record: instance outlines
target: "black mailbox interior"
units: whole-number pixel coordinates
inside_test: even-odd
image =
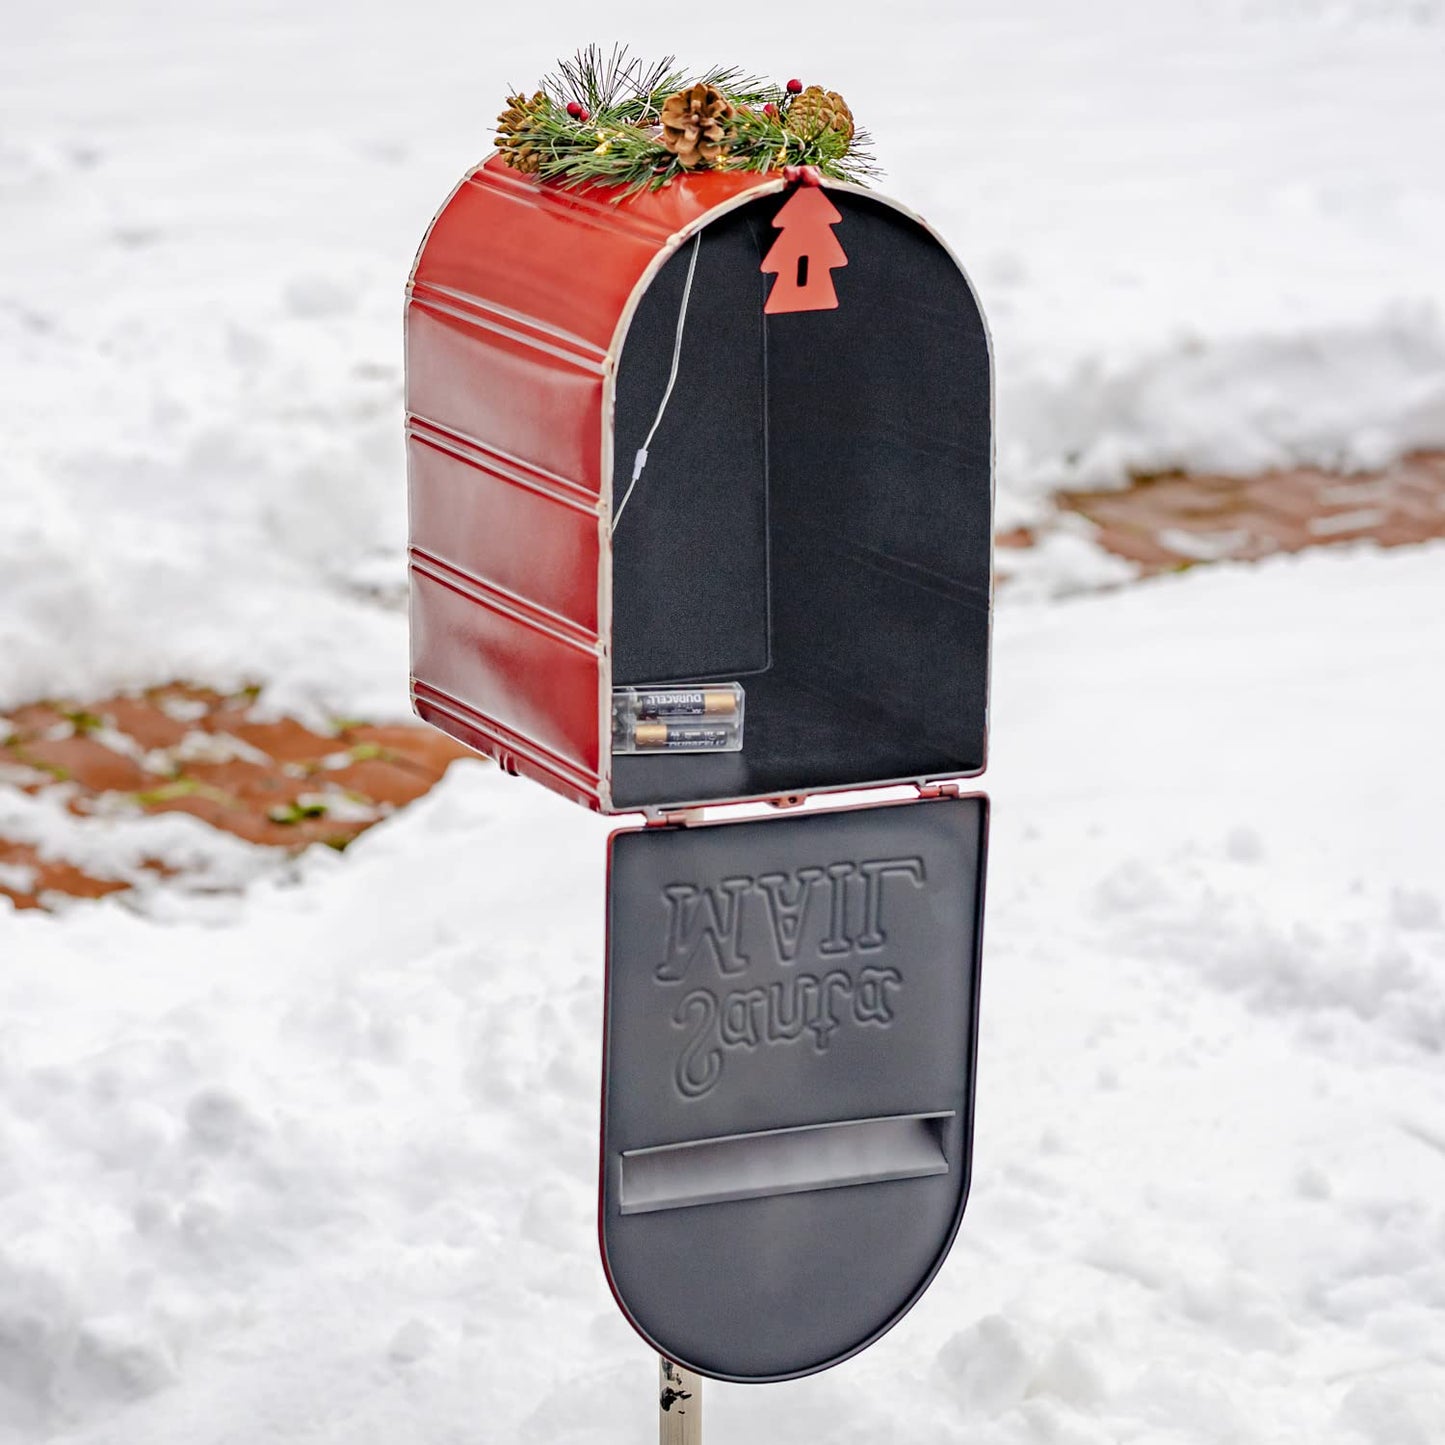
[[[613,667],[615,685],[737,680],[747,692],[743,751],[615,757],[612,799],[617,806],[650,806],[977,773],[984,766],[991,555],[992,465],[990,352],[985,324],[967,280],[944,248],[919,224],[882,201],[829,189],[842,221],[832,229],[849,262],[831,272],[838,308],[768,316],[762,310],[773,279],[759,265],[778,234],[771,222],[783,199],[773,194],[721,217],[672,257],[640,300],[619,360],[615,416]],[[667,388],[690,265],[693,269],[673,390],[648,448],[647,466],[629,498],[628,482]]]

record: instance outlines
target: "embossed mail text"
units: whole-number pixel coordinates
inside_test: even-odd
[[[839,1029],[890,1026],[904,980],[898,969],[883,959],[888,941],[887,920],[898,890],[921,891],[927,879],[923,859],[911,856],[803,866],[786,873],[730,876],[711,886],[678,882],[663,889],[662,902],[667,914],[666,954],[653,968],[658,984],[686,989],[672,1014],[673,1025],[687,1033],[673,1073],[677,1089],[687,1098],[703,1097],[719,1083],[729,1051],[800,1044],[825,1052]],[[752,956],[761,944],[771,956],[767,961],[783,978],[749,986],[748,972],[761,961]]]

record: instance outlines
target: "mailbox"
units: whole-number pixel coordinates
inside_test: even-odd
[[[957,792],[985,763],[991,598],[992,388],[988,333],[967,277],[925,222],[880,194],[810,174],[705,170],[637,195],[564,190],[490,161],[465,177],[433,222],[412,270],[406,310],[412,693],[419,715],[503,765],[598,811],[650,813],[649,825],[613,834],[609,866],[600,1233],[606,1275],[628,1320],[668,1359],[725,1380],[774,1381],[828,1367],[865,1346],[903,1316],[942,1263],[962,1215],[969,1185],[988,800]],[[699,825],[701,807],[915,783],[918,798]]]
[[[540,183],[491,159],[462,182],[436,218],[412,269],[406,314],[413,704],[422,717],[516,771],[602,812],[660,809],[975,775],[984,768],[990,609],[992,458],[990,350],[985,324],[965,273],[926,223],[878,193],[849,185],[794,186],[782,173],[708,172],[621,200]],[[746,705],[741,741],[651,720],[661,751],[636,751],[613,706],[627,689],[736,687]],[[787,211],[806,191],[813,209]],[[785,245],[798,227],[815,239]],[[700,736],[716,750],[686,750]]]

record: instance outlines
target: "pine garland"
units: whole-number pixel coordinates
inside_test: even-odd
[[[853,128],[850,115],[845,128],[787,125],[795,100],[807,106],[819,89],[811,86],[805,97],[733,67],[716,67],[698,76],[679,68],[672,55],[650,65],[616,45],[608,55],[595,44],[560,62],[520,111],[512,101],[499,119],[498,148],[509,165],[564,187],[615,187],[613,199],[666,186],[679,176],[706,169],[763,172],[791,165],[814,166],[825,177],[862,185],[877,172],[867,132]],[[732,107],[723,152],[710,162],[686,164],[663,144],[660,121],[664,104],[677,93],[698,85],[714,87]],[[840,96],[826,94],[848,115]]]

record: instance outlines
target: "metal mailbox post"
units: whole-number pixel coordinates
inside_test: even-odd
[[[406,316],[413,701],[419,715],[516,772],[603,813],[646,813],[649,826],[615,832],[610,845],[600,1235],[606,1275],[628,1320],[670,1363],[725,1380],[774,1381],[826,1368],[864,1347],[900,1318],[941,1266],[965,1208],[970,1164],[988,799],[957,788],[984,769],[991,609],[992,387],[986,324],[960,265],[922,220],[872,191],[781,175],[710,172],[622,200],[538,183],[491,160],[463,180],[434,220],[411,273]],[[892,786],[888,800],[712,823],[705,807]],[[669,1363],[662,1400],[693,1397]]]

